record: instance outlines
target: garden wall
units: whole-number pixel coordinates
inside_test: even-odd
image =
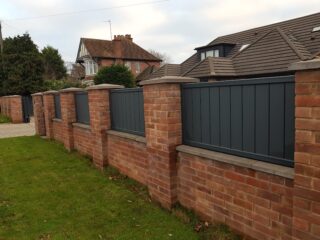
[[[18,95],[11,95],[13,96],[8,96],[0,97],[0,108],[1,114],[10,118],[13,124],[14,123],[22,123],[23,121],[23,116],[22,101],[22,97]]]
[[[137,104],[143,104],[144,131],[139,130],[137,136],[131,133],[137,125],[130,118],[120,119],[122,115],[121,111],[113,115],[111,106],[116,107],[122,105],[110,103],[110,94],[122,86],[105,84],[90,87],[87,89],[89,110],[86,114],[90,119],[89,124],[79,126],[74,93],[84,90],[72,88],[60,91],[62,116],[60,127],[55,126],[53,95],[58,93],[52,91],[43,93],[46,137],[61,140],[68,150],[76,149],[87,155],[91,155],[93,163],[101,169],[109,164],[117,168],[123,173],[147,186],[152,199],[161,203],[163,207],[170,208],[177,202],[188,208],[192,209],[203,218],[211,222],[222,222],[228,224],[234,230],[254,239],[311,240],[320,240],[320,144],[319,137],[320,127],[319,102],[320,60],[294,64],[291,70],[296,71],[294,105],[295,110],[294,127],[295,136],[294,145],[294,163],[289,166],[249,158],[234,151],[234,155],[183,144],[183,127],[182,108],[186,107],[181,99],[181,83],[198,82],[194,78],[166,77],[142,82],[143,88],[143,103],[137,98],[131,98],[135,93],[131,92],[130,99],[137,99],[126,111],[133,112]],[[115,131],[112,127],[115,120],[122,122],[116,126],[122,130]],[[34,107],[40,100],[34,96]],[[276,158],[279,163],[285,163],[284,159]],[[136,119],[142,116],[135,114]]]

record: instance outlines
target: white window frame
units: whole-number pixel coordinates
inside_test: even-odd
[[[85,60],[85,64],[84,62],[85,67],[85,71],[87,76],[91,76],[96,74],[98,70],[98,66],[96,62],[93,60]]]
[[[206,57],[206,56],[205,52],[201,52],[201,61],[205,59]]]
[[[135,69],[137,74],[141,72],[141,65],[139,61],[138,60],[135,64]]]
[[[131,62],[129,61],[125,61],[125,65],[130,71],[131,69]]]

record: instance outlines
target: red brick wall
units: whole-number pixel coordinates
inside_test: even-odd
[[[61,122],[54,120],[53,121],[53,138],[58,141],[61,142],[63,142],[63,129],[62,122]]]
[[[290,239],[291,235],[292,211],[292,203],[293,181],[285,178],[256,171],[251,169],[240,167],[211,160],[184,153],[179,153],[178,162],[178,201],[184,206],[193,210],[205,219],[216,222],[224,222],[232,228],[241,233],[256,239]]]
[[[23,123],[23,117],[22,100],[21,96],[17,95],[12,95],[14,96],[5,96],[1,98],[1,114],[2,114],[10,118],[13,124],[14,123]]]
[[[122,173],[128,176],[145,185],[147,185],[148,175],[148,162],[146,152],[146,144],[129,139],[117,136],[109,135],[108,136],[108,160],[109,164],[117,168]]]
[[[320,240],[320,94],[320,70],[313,71],[304,71],[296,73],[296,134],[295,157],[295,168],[293,210],[293,239],[301,239]]]
[[[35,131],[37,135],[44,136],[46,135],[45,120],[43,105],[43,94],[41,93],[37,93],[32,95],[33,107],[34,117],[35,127]]]
[[[74,148],[77,150],[81,153],[87,156],[92,156],[93,147],[92,140],[91,130],[77,126],[73,126],[73,130]]]

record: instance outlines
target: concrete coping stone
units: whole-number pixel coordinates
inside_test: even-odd
[[[296,62],[291,64],[288,69],[291,70],[298,71],[307,70],[320,69],[320,58],[315,58],[317,59],[312,59],[312,60]]]
[[[77,123],[72,123],[72,126],[75,127],[82,128],[87,130],[91,130],[91,129],[90,125],[85,124],[81,123],[79,123],[75,122]]]
[[[173,76],[165,76],[163,77],[146,80],[140,82],[140,85],[149,85],[154,84],[173,83],[197,83],[201,80],[194,78],[187,77]]]
[[[62,122],[62,119],[54,118],[53,117],[52,121],[57,122]]]
[[[31,94],[31,96],[42,96],[44,94],[42,92],[38,92],[38,93]]]
[[[80,88],[76,88],[72,87],[70,88],[66,88],[59,91],[61,93],[74,92],[78,92],[85,91],[85,89]]]
[[[116,136],[120,137],[125,138],[136,141],[137,142],[146,143],[146,138],[144,137],[132,134],[121,132],[113,130],[107,130],[107,134],[110,135]]]
[[[4,96],[2,97],[9,98],[22,97],[19,95],[7,95],[9,96]]]
[[[180,145],[175,149],[180,152],[194,155],[200,157],[206,158],[212,160],[229,164],[241,167],[248,168],[258,171],[290,179],[294,179],[294,169],[292,168],[274,164],[260,161],[251,159],[223,153],[208,150],[189,146],[185,145]]]
[[[90,91],[91,90],[99,90],[114,89],[123,88],[125,87],[121,85],[111,84],[97,84],[99,85],[95,85],[87,87],[86,90]]]
[[[47,95],[56,94],[59,92],[55,90],[50,90],[48,91],[43,92],[43,95]]]

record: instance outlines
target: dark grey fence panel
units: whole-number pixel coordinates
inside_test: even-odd
[[[110,104],[111,116],[111,128],[114,130],[133,134],[143,136],[145,135],[144,114],[144,106],[143,93],[142,88],[133,88],[131,89],[122,89],[112,90],[110,95],[110,99],[111,105]]]
[[[76,119],[78,123],[81,123],[89,125],[90,123],[90,118],[88,100],[88,93],[86,92],[77,92],[75,95],[76,116]]]
[[[54,97],[54,104],[55,114],[55,118],[59,119],[63,118],[61,116],[61,107],[60,94],[55,94]]]
[[[282,77],[263,78],[247,80],[240,80],[211,83],[185,84],[182,87],[183,140],[184,144],[232,154],[287,166],[293,166],[294,142],[294,76],[280,76]]]

